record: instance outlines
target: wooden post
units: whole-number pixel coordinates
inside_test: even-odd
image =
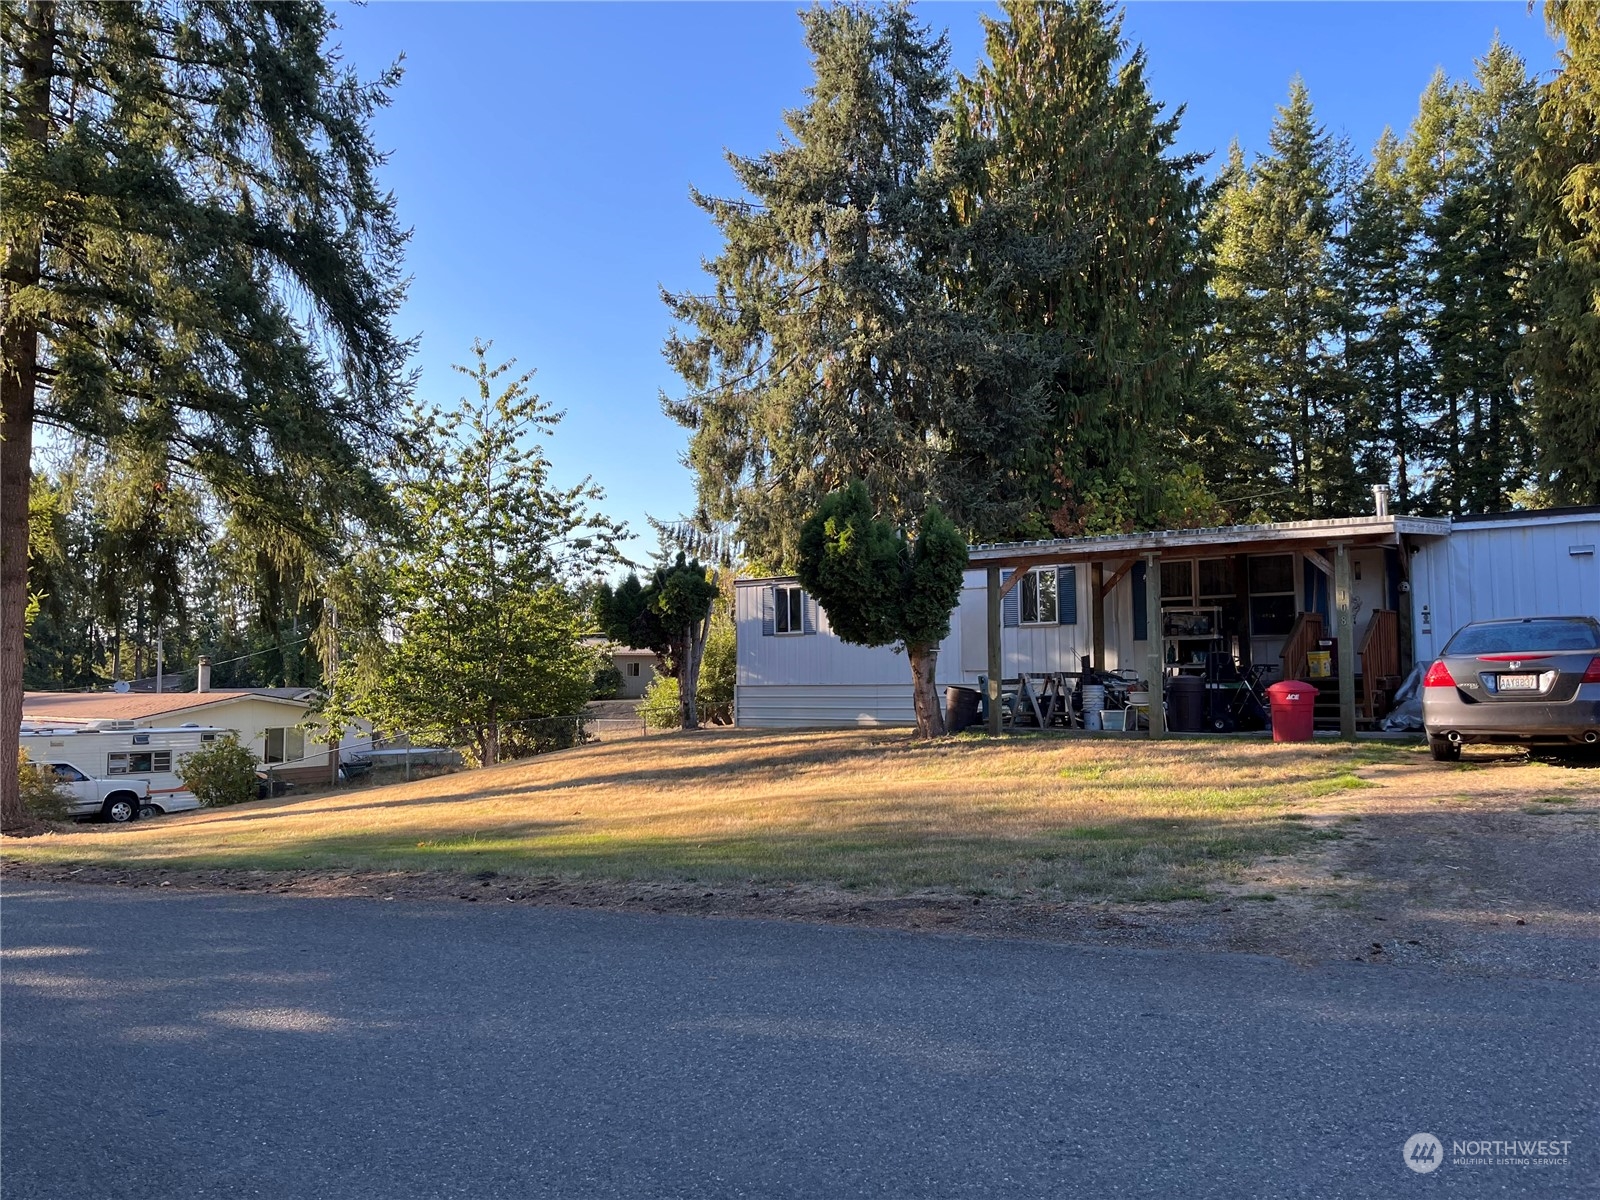
[[[1105,600],[1104,567],[1102,562],[1097,561],[1090,564],[1090,574],[1092,605],[1092,664],[1095,669],[1103,671],[1105,667],[1105,624],[1104,620]]]
[[[1150,696],[1149,722],[1151,738],[1161,738],[1167,733],[1164,706],[1164,690],[1163,631],[1161,612],[1160,553],[1149,553],[1144,556],[1146,567],[1146,581],[1147,667]]]
[[[1342,739],[1353,741],[1356,735],[1355,640],[1352,606],[1352,570],[1348,543],[1339,543],[1336,548],[1334,576],[1336,635],[1338,639],[1338,665],[1340,730]]]
[[[1000,569],[998,565],[990,564],[987,571],[987,733],[997,737],[1001,732],[1001,681],[1002,667]]]

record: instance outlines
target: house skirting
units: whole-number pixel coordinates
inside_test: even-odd
[[[735,725],[747,728],[805,728],[915,725],[915,715],[910,680],[903,684],[741,685],[735,689]]]

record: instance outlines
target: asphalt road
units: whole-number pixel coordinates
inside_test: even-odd
[[[1355,963],[1308,970],[1257,957],[1082,948],[788,925],[462,904],[298,899],[24,885],[5,888],[0,1192],[8,1198],[399,1197],[884,1197],[1600,1195],[1600,988],[1564,982],[1481,980]],[[1567,1139],[1568,1166],[1464,1165],[1450,1161],[1454,1140]],[[1402,1144],[1423,1130],[1441,1138],[1444,1165],[1423,1176],[1403,1164]]]

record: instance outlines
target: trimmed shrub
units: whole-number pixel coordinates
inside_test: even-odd
[[[257,761],[253,753],[241,744],[236,734],[230,732],[220,736],[210,744],[181,758],[178,765],[178,773],[186,788],[194,793],[203,807],[225,806],[257,798]]]

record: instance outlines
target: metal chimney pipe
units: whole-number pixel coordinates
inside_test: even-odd
[[[1389,514],[1389,489],[1387,485],[1379,484],[1372,486],[1375,516],[1386,518]]]
[[[209,656],[202,655],[198,657],[197,672],[197,682],[196,691],[200,693],[210,692],[211,674],[211,661]]]

